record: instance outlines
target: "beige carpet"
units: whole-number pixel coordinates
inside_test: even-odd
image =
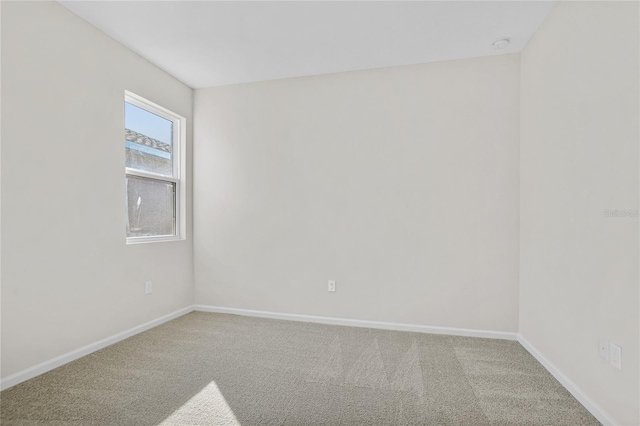
[[[0,393],[0,418],[2,426],[17,425],[243,425],[563,425],[574,426],[599,424],[551,375],[516,342],[344,327],[206,313],[191,313]]]

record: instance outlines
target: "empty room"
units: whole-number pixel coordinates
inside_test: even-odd
[[[0,273],[0,425],[5,426],[217,426],[306,425],[545,426],[640,426],[640,1],[129,1],[0,1],[1,266]]]

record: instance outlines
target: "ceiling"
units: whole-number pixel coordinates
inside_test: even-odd
[[[405,2],[397,1],[359,2],[289,2],[125,1],[60,1],[64,6],[123,44],[193,88],[199,88],[249,82],[412,64],[520,52],[556,3],[548,1],[449,1]],[[504,50],[496,50],[491,46],[495,39],[508,37],[512,41]]]

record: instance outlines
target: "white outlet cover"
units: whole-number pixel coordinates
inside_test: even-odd
[[[146,281],[145,284],[145,294],[149,294],[152,293],[153,289],[153,282],[151,281]]]
[[[610,355],[609,353],[610,362],[613,366],[619,369],[621,369],[621,347],[613,343],[610,343],[609,348],[610,346]]]
[[[335,292],[336,290],[336,282],[333,280],[329,280],[328,283],[328,291],[331,292]]]
[[[607,339],[601,338],[599,341],[599,356],[605,360],[609,360],[609,342]]]

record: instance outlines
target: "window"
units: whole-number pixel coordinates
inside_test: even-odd
[[[184,182],[181,176],[185,133],[185,119],[178,115],[130,92],[126,92],[124,108],[125,112],[125,133],[126,217],[126,231],[127,243],[176,240],[184,238]]]

